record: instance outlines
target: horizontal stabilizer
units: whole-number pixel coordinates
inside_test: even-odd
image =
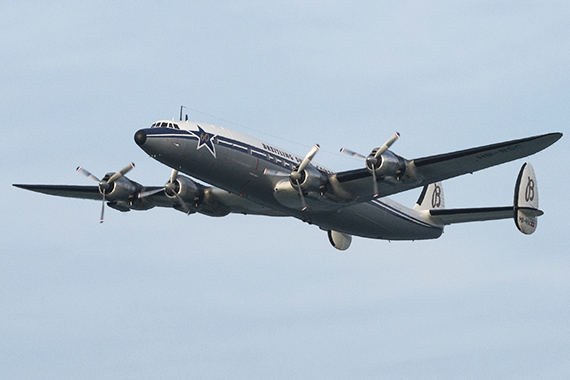
[[[430,210],[431,219],[436,223],[440,225],[445,225],[477,221],[484,221],[506,219],[514,218],[514,209],[510,206],[505,207],[474,208],[454,209],[440,209]]]

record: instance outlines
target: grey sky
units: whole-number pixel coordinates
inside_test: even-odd
[[[191,118],[240,130],[303,156],[315,142],[323,147],[314,161],[336,170],[355,168],[362,163],[336,154],[342,146],[366,153],[398,130],[403,136],[392,149],[408,159],[549,132],[569,132],[570,5],[566,2],[488,1],[316,1],[120,2],[24,1],[0,5],[0,108],[4,123],[1,145],[2,217],[0,286],[0,367],[5,378],[82,379],[137,378],[256,378],[393,379],[567,378],[570,368],[570,262],[567,245],[568,135],[550,148],[528,159],[536,170],[544,215],[534,236],[522,236],[511,220],[450,226],[439,240],[423,242],[388,242],[355,238],[349,252],[338,252],[329,245],[325,232],[292,219],[233,216],[218,219],[161,209],[123,214],[107,208],[105,224],[98,225],[100,203],[43,196],[11,187],[12,183],[90,184],[74,170],[80,164],[98,176],[136,162],[130,178],[148,185],[161,185],[169,178],[170,170],[147,157],[132,140],[135,131],[159,119],[177,118],[181,103]],[[509,205],[521,160],[443,183],[448,207],[499,206]],[[411,206],[420,192],[416,189],[394,199]]]

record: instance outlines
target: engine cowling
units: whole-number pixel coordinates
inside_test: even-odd
[[[312,166],[307,166],[303,171],[299,173],[300,177],[299,184],[302,190],[307,191],[317,191],[326,183],[326,179],[321,172]],[[297,183],[290,177],[290,182],[293,187],[298,188]]]
[[[377,177],[391,177],[399,180],[405,174],[406,168],[406,160],[390,151],[386,151],[377,158],[374,157],[375,152],[373,151],[366,161],[366,166],[369,172],[375,171]]]
[[[131,209],[138,210],[147,210],[156,206],[155,200],[151,197],[141,199],[137,196],[143,187],[139,184],[124,177],[116,179],[107,189],[99,187],[99,191],[103,194],[104,192],[107,203],[110,207],[123,212],[130,211]],[[105,181],[114,173],[109,173],[104,178]]]
[[[325,176],[322,173],[312,166],[307,166],[300,174],[298,186],[295,179],[291,178],[278,182],[274,188],[274,197],[279,203],[287,207],[294,208],[302,208],[304,203],[303,199],[300,195],[300,191],[310,199],[318,197],[324,193],[327,180]]]
[[[102,194],[104,193],[107,200],[110,201],[126,201],[138,191],[137,186],[129,180],[124,177],[116,179],[109,187],[103,188],[100,184],[99,190]],[[104,180],[108,180],[108,179],[113,173],[105,175]]]
[[[165,195],[179,203],[182,201],[189,207],[193,207],[191,211],[195,212],[197,207],[200,205],[204,198],[204,187],[196,183],[189,178],[179,175],[178,175],[173,183],[168,183],[165,188]]]

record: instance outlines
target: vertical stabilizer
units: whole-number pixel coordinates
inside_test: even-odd
[[[520,170],[515,187],[514,198],[514,217],[517,228],[523,233],[529,235],[535,232],[537,225],[537,217],[543,213],[538,208],[539,204],[537,183],[535,174],[533,168],[530,163],[525,163]]]
[[[445,204],[442,183],[438,182],[427,185],[423,188],[422,192],[415,205],[413,209],[419,211],[426,210],[445,209]]]

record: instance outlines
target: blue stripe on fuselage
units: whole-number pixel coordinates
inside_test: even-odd
[[[233,139],[223,136],[216,136],[218,141],[218,145],[238,151],[243,153],[251,151],[252,155],[264,161],[276,165],[275,161],[267,158],[271,156],[277,157],[282,161],[289,165],[289,170],[298,165],[300,161],[296,162],[267,150],[245,143],[242,141]],[[441,230],[441,227],[432,225],[414,217],[383,202],[379,198],[371,201],[367,202],[375,207],[385,211],[398,218],[425,228]],[[174,137],[199,141],[199,137],[186,130],[178,130],[163,128],[146,129],[148,138]]]
[[[282,166],[288,167],[289,170],[300,164],[301,159],[296,157],[296,162],[268,150],[263,149],[253,145],[245,143],[242,141],[233,139],[223,136],[215,135],[219,145],[227,148],[234,149],[243,153],[251,150],[252,154],[256,157],[270,163],[275,164],[275,161],[270,159],[267,155],[276,157],[281,161],[287,164]],[[186,130],[178,130],[167,128],[154,128],[146,130],[147,138],[173,137],[199,141],[199,137]]]

